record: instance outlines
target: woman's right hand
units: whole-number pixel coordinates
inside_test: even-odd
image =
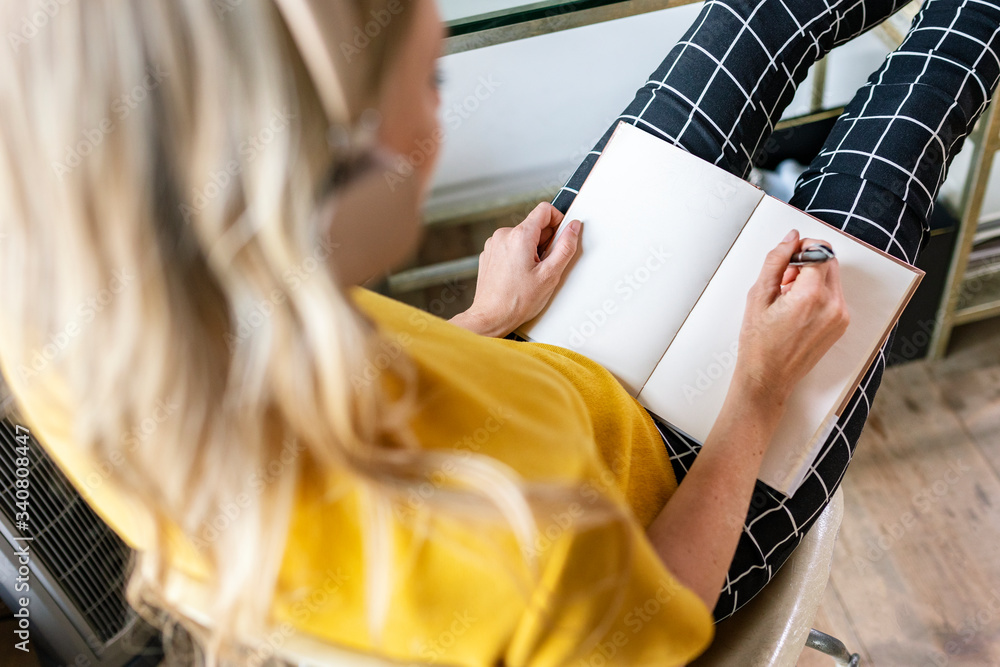
[[[820,263],[798,267],[789,267],[791,256],[808,245],[825,242],[813,239],[799,239],[798,230],[792,230],[780,244],[768,253],[758,279],[749,291],[740,338],[734,379],[747,384],[746,388],[768,401],[783,407],[796,383],[806,375],[846,330],[849,322],[849,314],[842,290],[838,261],[833,259]]]
[[[661,560],[683,585],[695,592],[710,610],[714,608],[725,583],[726,574],[738,544],[763,458],[781,419],[793,387],[847,329],[848,317],[836,259],[799,268],[788,266],[792,255],[802,247],[817,241],[802,239],[795,230],[768,254],[758,279],[748,293],[733,380],[723,405],[705,443],[681,484],[646,531]]]

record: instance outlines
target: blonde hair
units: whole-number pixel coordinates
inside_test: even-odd
[[[439,469],[449,469],[452,486],[428,498],[428,507],[458,516],[496,516],[511,526],[530,564],[538,504],[564,503],[575,491],[523,484],[513,472],[488,457],[422,450],[407,425],[414,405],[413,367],[405,354],[393,355],[385,372],[400,390],[391,396],[380,382],[357,383],[384,344],[373,323],[356,310],[330,270],[314,270],[301,280],[303,266],[334,264],[318,220],[322,181],[341,156],[327,137],[330,125],[313,83],[272,0],[221,3],[204,0],[84,0],[63,4],[47,26],[0,56],[0,200],[8,207],[0,229],[0,361],[17,400],[43,419],[71,423],[73,443],[98,461],[120,456],[113,483],[154,518],[156,544],[138,554],[127,589],[131,604],[166,609],[204,644],[209,662],[239,658],[242,643],[263,629],[273,600],[296,490],[324,481],[324,471],[344,471],[367,491],[366,558],[369,627],[377,638],[388,600],[388,544],[393,503]],[[168,603],[162,591],[169,567],[167,543],[171,526],[201,545],[213,572],[212,628],[202,628]],[[221,504],[238,496],[253,475],[292,448],[297,458],[214,540],[199,539]],[[365,75],[350,96],[373,102],[405,21],[400,17],[364,50]],[[123,437],[170,400],[182,406],[144,442],[123,448]],[[379,0],[344,0],[361,17],[385,4]],[[12,2],[6,2],[0,26],[10,29],[22,18]],[[60,350],[37,368],[31,358],[53,344]],[[347,128],[359,119],[342,117],[333,122]]]

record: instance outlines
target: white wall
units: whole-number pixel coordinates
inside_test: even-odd
[[[458,198],[527,191],[563,181],[597,140],[700,11],[700,3],[550,34],[443,57],[441,65],[444,75],[442,120],[447,132],[430,205],[431,209]],[[876,69],[889,49],[871,32],[836,50],[832,55],[827,77],[827,107],[846,103],[872,70]],[[800,88],[785,116],[807,113],[812,82],[811,76]]]

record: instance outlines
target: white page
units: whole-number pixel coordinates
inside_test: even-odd
[[[642,391],[638,399],[653,412],[703,444],[719,414],[732,378],[747,291],[758,277],[766,254],[794,227],[803,238],[819,238],[831,243],[840,265],[841,280],[851,319],[847,331],[796,388],[762,465],[760,479],[779,492],[792,493],[801,480],[802,468],[811,464],[816,452],[810,452],[809,442],[836,409],[868,361],[921,272],[899,264],[796,209],[768,196],[762,201]]]
[[[739,178],[629,124],[621,123],[568,211],[559,233],[573,218],[583,221],[579,248],[547,308],[517,331],[531,340],[568,348],[591,358],[610,370],[633,396],[637,394],[764,193]]]

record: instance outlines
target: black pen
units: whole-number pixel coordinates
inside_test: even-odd
[[[824,262],[835,257],[833,250],[829,246],[821,244],[814,244],[806,247],[803,251],[793,254],[789,263],[790,266],[800,266]]]

